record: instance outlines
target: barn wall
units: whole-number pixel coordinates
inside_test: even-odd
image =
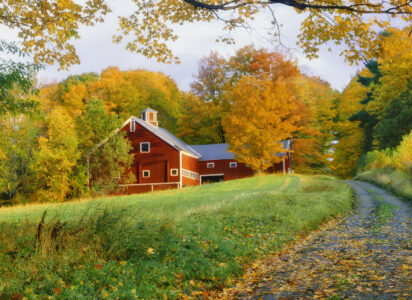
[[[242,178],[246,177],[253,176],[254,172],[251,168],[247,167],[244,163],[238,163],[237,168],[230,168],[229,166],[230,162],[236,162],[236,160],[213,160],[209,161],[199,161],[199,167],[200,175],[217,174],[224,174],[224,180],[229,180]],[[211,162],[215,162],[215,168],[207,168],[207,163]]]
[[[274,165],[267,169],[268,174],[269,173],[283,173],[283,162],[279,162],[281,163],[275,163]],[[286,156],[285,157],[285,172],[288,173],[288,168],[290,167],[290,163],[288,155]]]
[[[151,183],[174,182],[179,182],[179,176],[170,176],[170,169],[175,168],[179,170],[180,169],[179,156],[179,151],[175,149],[164,141],[137,123],[135,127],[135,132],[130,132],[130,124],[128,123],[121,129],[127,132],[127,137],[131,142],[133,148],[130,152],[134,154],[134,161],[129,171],[136,175],[137,179],[135,183]],[[140,153],[140,142],[150,142],[150,153]],[[143,170],[150,170],[150,177],[146,178],[143,178]]]
[[[193,172],[199,173],[199,166],[198,159],[184,154],[183,152],[182,154],[182,168]],[[182,184],[185,185],[199,185],[199,179],[194,179],[183,176],[182,177]]]

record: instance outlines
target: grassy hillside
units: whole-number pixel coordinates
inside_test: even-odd
[[[392,191],[398,195],[412,201],[412,178],[407,176],[404,172],[388,167],[382,168],[369,170],[359,174],[356,177],[356,179],[365,181],[376,184],[382,187]]]
[[[30,299],[43,299],[53,295],[57,298],[81,299],[109,298],[113,299],[152,298],[179,298],[185,295],[201,295],[203,291],[231,285],[242,272],[245,264],[260,256],[272,253],[299,234],[314,229],[321,223],[351,208],[351,192],[348,186],[332,178],[319,176],[261,176],[251,178],[177,190],[53,205],[37,205],[0,209],[0,299],[20,299],[24,296]]]

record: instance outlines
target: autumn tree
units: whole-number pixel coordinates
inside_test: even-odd
[[[71,180],[73,171],[80,154],[78,150],[78,141],[74,122],[63,108],[54,108],[47,117],[47,131],[45,135],[38,138],[39,145],[31,162],[31,170],[33,174],[32,183],[35,191],[32,198],[35,201],[59,202],[65,200],[71,189]]]
[[[196,98],[189,96],[184,100],[182,117],[179,123],[180,127],[179,135],[188,142],[194,144],[217,143],[225,143],[225,135],[222,124],[222,120],[228,111],[228,107],[226,99],[227,85],[230,79],[228,61],[216,52],[211,52],[209,56],[202,58],[199,63],[197,75],[191,85],[191,91]],[[201,135],[191,135],[190,132],[199,132]]]
[[[239,81],[237,87],[232,90],[229,96],[231,109],[229,114],[224,121],[224,127],[227,134],[226,136],[229,144],[229,151],[235,153],[236,159],[249,165],[254,169],[260,171],[264,171],[275,162],[279,162],[282,159],[275,154],[278,152],[283,152],[282,148],[283,144],[280,141],[291,138],[293,133],[299,129],[298,125],[300,120],[300,115],[297,113],[299,109],[299,104],[295,97],[290,91],[284,79],[274,81],[269,78],[258,78],[250,76],[244,76]]]
[[[39,99],[41,109],[46,112],[52,106],[62,106],[75,118],[85,110],[90,100],[94,98],[101,99],[108,111],[115,113],[124,121],[132,115],[140,117],[140,112],[149,106],[155,109],[159,112],[159,125],[174,133],[177,133],[177,122],[180,116],[183,97],[182,93],[172,79],[159,72],[152,72],[144,70],[136,70],[122,71],[115,67],[111,67],[102,71],[100,75],[93,73],[87,73],[71,76],[59,83],[47,85],[41,88]]]
[[[362,108],[361,100],[365,98],[367,93],[367,88],[362,85],[358,82],[356,77],[354,77],[338,98],[336,102],[333,129],[335,140],[335,144],[333,148],[333,161],[331,162],[331,166],[333,174],[338,177],[347,178],[353,175],[357,167],[359,159],[363,153],[364,145],[364,132],[359,126],[359,121],[352,122],[348,120],[353,114],[361,110]],[[363,70],[359,75],[368,75],[367,70]]]
[[[271,32],[275,39],[279,34],[279,24],[276,18],[276,8],[281,5],[293,8],[299,14],[305,14],[305,18],[300,26],[299,43],[308,57],[316,57],[320,46],[331,41],[339,45],[345,45],[340,54],[352,62],[377,57],[377,50],[381,40],[377,32],[390,26],[390,20],[394,23],[401,21],[410,22],[412,13],[409,0],[395,0],[388,2],[373,0],[326,1],[278,0],[255,1],[251,0],[217,1],[213,0],[168,0],[162,1],[134,0],[135,9],[126,16],[119,16],[119,32],[113,38],[114,42],[121,43],[125,40],[126,48],[130,51],[164,62],[177,61],[168,43],[178,38],[174,27],[200,22],[222,21],[225,32],[231,32],[239,28],[248,28],[250,22],[259,17],[259,13],[266,11],[273,16]],[[80,3],[72,0],[61,2],[42,0],[33,3],[21,0],[5,0],[0,5],[0,24],[17,31],[25,51],[33,53],[35,61],[49,64],[58,63],[62,69],[80,61],[72,41],[79,37],[79,26],[91,26],[104,20],[105,16],[111,11],[106,0],[93,0]],[[226,35],[218,38],[223,42],[233,43],[233,39]]]
[[[220,110],[221,106],[217,105],[213,102],[205,102],[191,93],[186,94],[182,103],[182,114],[178,121],[179,129],[178,135],[187,143],[192,144],[205,144],[224,143],[225,141],[224,133],[222,125],[222,118],[223,112]]]
[[[395,167],[401,170],[407,174],[407,175],[412,176],[412,131],[408,134],[404,135],[404,136],[400,144],[397,148],[394,154],[394,163]]]
[[[365,65],[369,72],[364,76],[358,74],[358,81],[367,88],[367,93],[365,98],[361,101],[362,109],[354,113],[349,119],[353,121],[360,121],[359,125],[364,131],[365,140],[363,153],[379,148],[382,149],[389,147],[394,148],[401,140],[402,134],[406,134],[410,130],[406,121],[401,120],[409,118],[407,106],[408,91],[412,77],[410,70],[412,67],[412,38],[406,29],[402,30],[391,29],[381,35],[384,37],[380,46],[380,56],[375,60],[368,61]],[[398,126],[399,130],[389,133]],[[389,120],[398,116],[397,120]],[[405,105],[405,109],[401,108]],[[403,109],[403,113],[399,112]]]
[[[204,139],[199,139],[194,137],[193,141],[186,137],[187,141],[193,143],[222,143],[226,142],[226,134],[223,127],[223,121],[230,112],[230,107],[228,97],[231,90],[237,86],[239,80],[244,76],[253,76],[257,78],[269,78],[275,80],[281,78],[288,78],[290,87],[293,83],[294,79],[299,73],[296,64],[281,53],[271,52],[265,49],[255,49],[254,45],[250,45],[239,49],[230,59],[225,59],[214,52],[202,59],[199,65],[199,70],[191,86],[193,94],[198,97],[201,101],[191,101],[187,102],[189,110],[184,107],[183,116],[180,125],[180,136],[184,137],[189,132],[201,132]],[[200,113],[197,115],[191,114],[194,110]],[[195,109],[194,105],[200,106]]]
[[[302,115],[301,122],[301,129],[295,133],[293,141],[293,168],[295,172],[308,174],[330,173],[330,161],[332,157],[332,144],[335,138],[333,131],[334,120],[336,115],[335,109],[338,93],[331,88],[329,84],[315,77],[309,77],[305,75],[300,75],[296,81],[296,95],[300,101],[305,105],[301,107],[300,115]]]

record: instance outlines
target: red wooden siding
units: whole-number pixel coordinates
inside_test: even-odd
[[[198,159],[184,154],[183,152],[182,154],[182,169],[183,169],[194,172],[198,174],[199,174],[199,170]],[[199,179],[195,179],[186,177],[187,176],[182,176],[182,184],[185,185],[199,185]]]
[[[213,160],[209,161],[199,161],[199,167],[200,175],[224,174],[224,180],[229,180],[242,178],[250,176],[253,176],[254,173],[252,169],[248,167],[243,163],[237,163],[237,168],[230,168],[230,162],[236,162],[236,160]],[[214,168],[207,168],[207,164],[212,162],[215,164]]]
[[[131,167],[131,172],[136,175],[137,178],[136,183],[141,184],[152,183],[175,182],[179,182],[179,176],[170,176],[170,169],[174,168],[179,169],[180,162],[179,161],[179,151],[174,148],[164,141],[137,123],[135,123],[135,131],[130,133],[130,122],[121,129],[127,132],[127,137],[131,142],[133,148],[131,152],[134,154],[134,161]],[[150,152],[146,153],[140,153],[140,142],[150,142]],[[143,175],[144,170],[150,170],[150,177],[144,178]]]

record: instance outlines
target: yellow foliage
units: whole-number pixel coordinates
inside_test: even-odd
[[[330,154],[331,143],[334,138],[332,133],[333,121],[335,114],[333,106],[337,95],[330,87],[328,83],[324,82],[317,78],[300,75],[297,80],[296,94],[303,104],[300,112],[302,115],[302,128],[294,135],[293,146],[293,156],[294,170],[299,173],[308,173],[313,174],[325,173],[329,168],[331,153]]]
[[[277,152],[282,152],[282,145],[280,141],[291,138],[293,132],[299,129],[298,125],[300,120],[300,115],[296,113],[299,107],[298,102],[288,86],[287,82],[283,80],[259,79],[249,76],[245,76],[240,79],[237,86],[230,93],[228,97],[231,109],[223,124],[226,134],[226,138],[229,144],[229,150],[236,154],[236,159],[249,165],[254,169],[262,171],[266,169],[275,162],[279,162],[282,159],[274,154]]]
[[[34,154],[34,158],[31,167],[34,175],[33,182],[36,192],[32,198],[34,200],[55,202],[64,200],[70,189],[70,177],[72,170],[75,165],[79,155],[77,147],[77,139],[73,120],[63,108],[57,107],[48,115],[47,122],[48,130],[46,136],[40,137],[38,141],[39,145]]]
[[[336,123],[334,126],[333,131],[337,133],[337,140],[333,150],[333,160],[331,163],[332,172],[337,176],[345,178],[350,177],[356,169],[359,159],[363,151],[364,139],[363,130],[358,126],[358,122],[352,122],[347,119],[353,114],[362,109],[362,104],[359,102],[366,97],[367,89],[358,82],[354,77],[349,85],[342,93],[337,104],[336,111]]]
[[[71,117],[75,118],[76,117],[81,114],[84,110],[86,105],[85,106],[87,96],[87,92],[86,85],[82,83],[79,84],[71,86],[70,90],[67,93],[63,94],[61,98],[67,110],[67,112],[70,112]]]
[[[412,175],[412,130],[409,135],[405,136],[403,140],[399,146],[397,148],[394,154],[394,164],[395,168],[396,168]]]
[[[392,99],[399,96],[407,89],[408,83],[412,81],[412,36],[410,33],[410,28],[406,28],[402,30],[391,28],[387,30],[390,36],[383,38],[380,49],[379,64],[379,70],[383,76],[379,80],[379,84],[374,87],[373,93],[374,101],[369,102],[365,109],[369,112],[381,116]]]
[[[166,0],[160,1],[134,0],[135,8],[127,12],[127,16],[118,16],[119,21],[117,34],[111,38],[114,43],[125,43],[126,49],[149,58],[155,58],[160,62],[168,63],[179,61],[171,49],[170,43],[177,40],[176,28],[183,25],[190,26],[197,22],[210,22],[217,18],[223,22],[223,30],[227,32],[216,40],[232,45],[235,40],[226,34],[240,27],[249,26],[250,22],[257,18],[259,13],[273,8],[272,4],[283,5],[296,8],[296,13],[305,13],[305,19],[301,25],[299,37],[299,44],[309,58],[317,57],[321,45],[330,42],[344,46],[340,54],[350,62],[357,62],[377,57],[382,38],[378,33],[388,28],[391,23],[412,22],[411,7],[403,0],[393,0],[385,3],[374,0],[350,0],[343,2],[338,0],[322,1],[290,1],[280,2],[247,0],[243,1],[226,1],[204,0],[190,1]],[[84,26],[92,26],[104,20],[105,15],[111,12],[107,0],[79,1],[70,0],[60,1],[38,0],[35,6],[24,0],[4,0],[0,5],[0,23],[17,31],[25,51],[32,53],[35,61],[50,64],[58,63],[62,69],[80,62],[72,41],[79,36],[79,27]],[[277,22],[273,22],[271,32],[278,32]],[[275,33],[275,39],[280,37]],[[224,13],[231,10],[230,14]]]

